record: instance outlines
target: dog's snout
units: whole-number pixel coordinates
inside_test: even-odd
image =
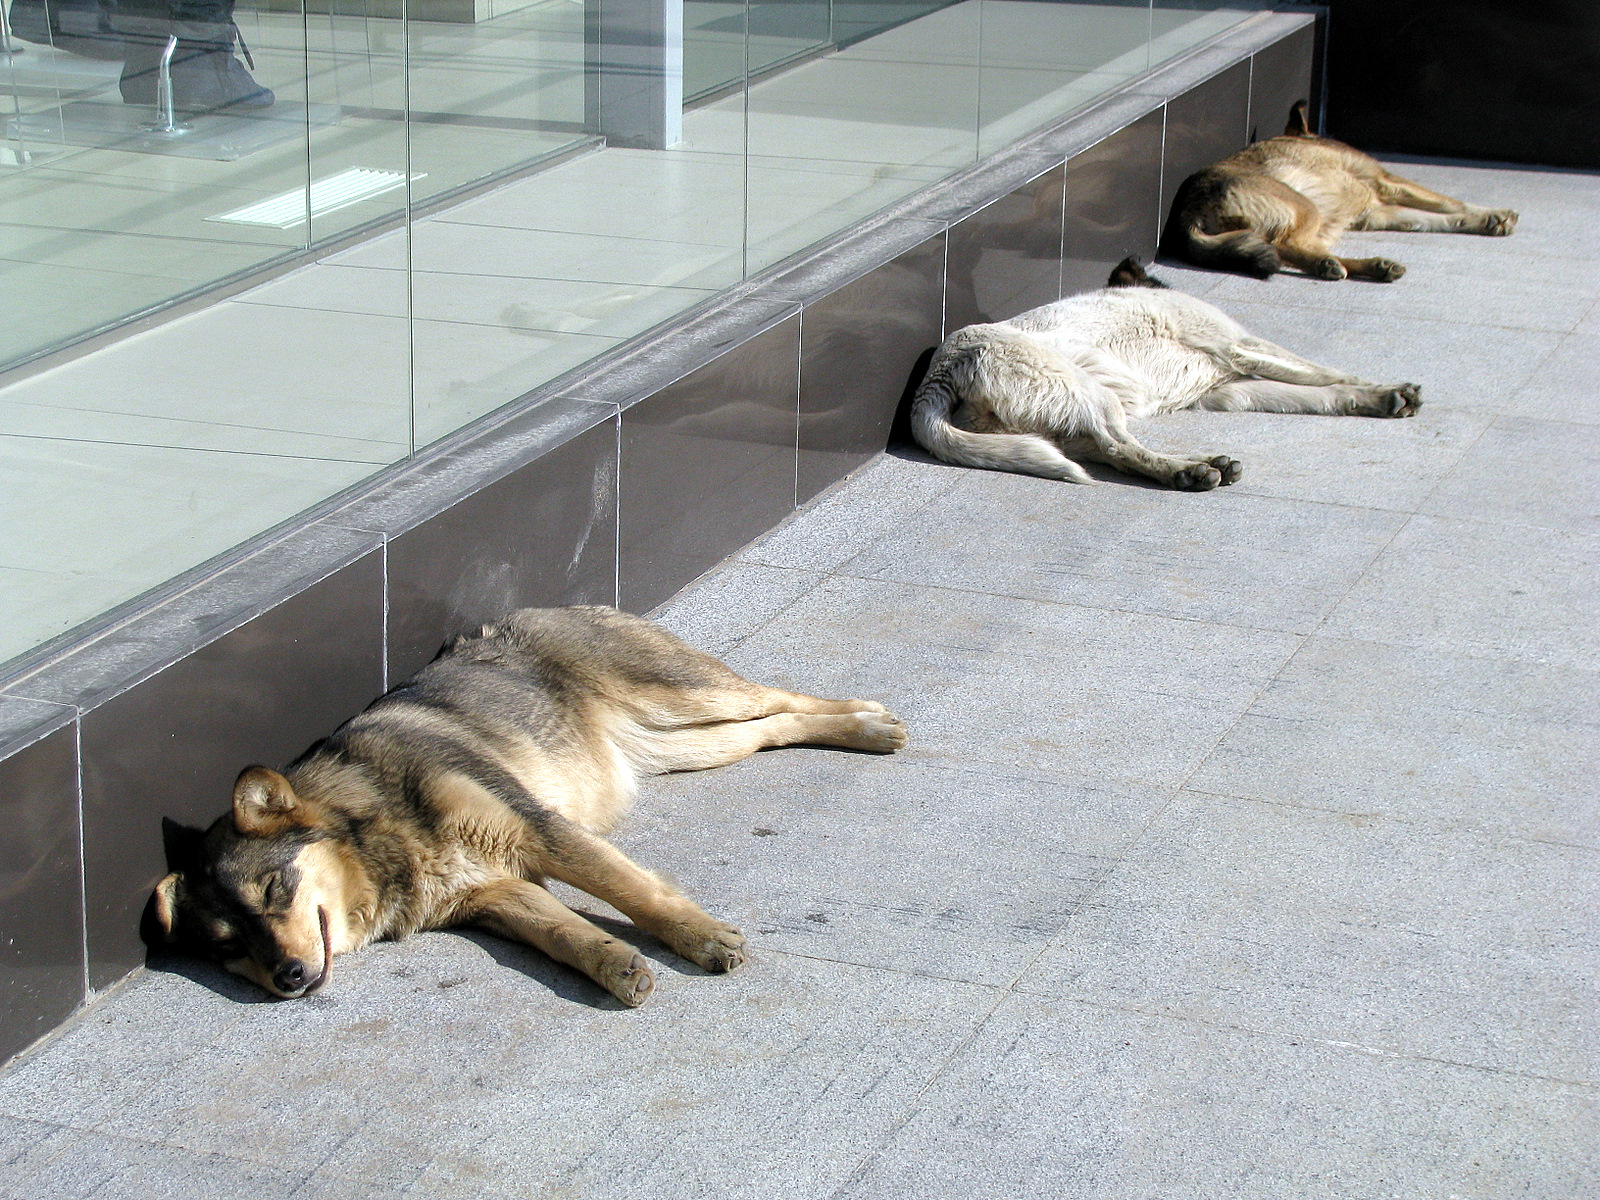
[[[281,965],[273,975],[273,982],[276,989],[281,992],[295,992],[301,990],[306,984],[308,975],[306,965],[298,959],[289,959]]]

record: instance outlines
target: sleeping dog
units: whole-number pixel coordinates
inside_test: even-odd
[[[552,877],[599,897],[682,956],[711,972],[731,971],[746,960],[745,937],[599,837],[628,810],[639,775],[731,764],[764,747],[809,743],[888,753],[907,744],[903,723],[874,702],[824,700],[753,684],[649,622],[607,607],[520,610],[453,646],[315,746],[282,773],[252,765],[236,781],[231,810],[208,829],[197,862],[159,882],[153,909],[164,934],[285,999],[307,995],[326,985],[334,956],[423,930],[471,923],[534,947],[587,975],[628,1006],[643,1004],[655,986],[653,973],[639,953],[556,900],[543,883]]]
[[[1330,249],[1345,230],[1454,232],[1506,237],[1514,230],[1519,215],[1512,210],[1478,208],[1388,172],[1377,160],[1343,143],[1311,133],[1303,100],[1293,107],[1284,135],[1260,141],[1187,178],[1180,187],[1162,241],[1162,252],[1195,264],[1267,278],[1288,265],[1318,279],[1336,280],[1353,277],[1388,283],[1404,275],[1404,266],[1388,258],[1339,258]]]
[[[1057,301],[996,324],[973,325],[956,331],[939,347],[913,400],[911,421],[914,437],[929,453],[947,462],[1084,483],[1093,481],[1075,458],[1098,462],[1185,490],[1208,490],[1240,479],[1242,466],[1228,456],[1175,457],[1152,452],[1130,435],[1126,421],[1189,408],[1401,417],[1414,415],[1422,403],[1415,383],[1375,384],[1305,359],[1249,333],[1217,308],[1158,283],[1131,257],[1114,268],[1107,288]]]

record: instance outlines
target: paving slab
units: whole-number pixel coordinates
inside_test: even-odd
[[[1188,780],[1193,789],[1425,825],[1431,828],[1547,840],[1600,849],[1595,823],[1596,779],[1600,777],[1600,674],[1499,658],[1316,636],[1307,641]]]
[[[1110,475],[1102,486],[1055,483],[1007,473],[972,471],[935,507],[924,510],[907,536],[882,540],[849,561],[840,571],[868,578],[927,584],[1284,632],[1309,632],[1404,524],[1404,516],[1354,507],[1298,502],[1226,489],[1200,493],[1177,492]],[[1194,453],[1211,452],[1214,441],[1195,445]]]
[[[1524,381],[1508,393],[1503,403],[1503,412],[1591,425],[1600,423],[1600,322],[1592,313],[1577,328],[1558,342]]]
[[[1500,523],[1414,515],[1326,618],[1322,631],[1344,637],[1513,658],[1592,670],[1600,666],[1600,627],[1595,618],[1595,580],[1600,577],[1600,540],[1595,535]]]
[[[189,1157],[302,1168],[310,1191],[355,1183],[368,1195],[526,1196],[535,1186],[566,1194],[748,1194],[768,1172],[783,1172],[811,1194],[827,1194],[991,1009],[999,993],[765,951],[739,975],[711,978],[641,937],[646,953],[662,964],[660,990],[648,1008],[633,1011],[536,953],[483,936],[442,933],[377,947],[340,963],[335,984],[304,1003],[262,1001],[207,967],[150,971],[127,990],[112,1018],[80,1022],[43,1054],[12,1068],[2,1105],[8,1117],[54,1111],[98,1142],[116,1138],[180,1148]],[[157,1040],[142,1014],[182,1010],[188,1027]]]
[[[1371,814],[1316,811],[1276,804],[1183,794],[1159,816],[1139,844],[1067,924],[1056,946],[1031,969],[1018,988],[1236,1027],[1304,1035],[1405,1055],[1574,1082],[1600,1083],[1600,1041],[1589,1019],[1600,974],[1600,858],[1590,849],[1420,827]]]
[[[952,589],[835,577],[830,578],[730,654],[728,662],[747,677],[812,694],[879,699],[907,720],[913,741],[907,756],[956,767],[974,764],[1175,786],[1194,768],[1246,709],[1300,643],[1296,635],[1076,605],[1040,602]]]
[[[1237,494],[1412,513],[1474,446],[1493,420],[1491,414],[1425,403],[1417,417],[1398,420],[1293,414],[1183,412],[1129,424],[1131,432],[1149,448],[1168,454],[1191,454],[1198,446],[1221,451],[1243,462],[1244,476],[1229,489]]]
[[[618,844],[641,862],[674,861],[677,882],[756,937],[761,947],[933,977],[1007,986],[1040,953],[1171,798],[1162,787],[1013,769],[953,767],[912,754],[881,757],[845,752],[787,749],[767,752],[715,773],[674,776],[650,783]],[[700,850],[694,861],[683,856],[685,845]]]
[[[1588,425],[1560,420],[1541,420],[1523,416],[1500,416],[1479,436],[1416,509],[1424,513],[1591,534],[1600,532],[1600,431]]]
[[[1504,1200],[1511,1196],[1580,1197],[1596,1172],[1597,1127],[1590,1088],[1365,1051],[1298,1036],[1272,1035],[1014,993],[931,1090],[910,1120],[837,1194],[844,1200],[920,1195],[991,1200],[1046,1196],[1071,1200],[1349,1200],[1354,1197],[1453,1197],[1457,1200]]]

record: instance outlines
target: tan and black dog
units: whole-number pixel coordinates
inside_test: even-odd
[[[1387,258],[1337,258],[1331,245],[1347,230],[1453,232],[1505,236],[1513,231],[1519,215],[1511,210],[1480,208],[1440,194],[1386,171],[1375,159],[1343,143],[1314,135],[1308,127],[1304,101],[1294,106],[1284,135],[1260,141],[1187,178],[1179,189],[1161,244],[1162,252],[1191,263],[1266,278],[1288,265],[1318,279],[1337,280],[1352,277],[1390,283],[1404,274],[1404,265]]]
[[[553,897],[542,881],[557,878],[604,900],[684,957],[712,972],[730,971],[747,960],[744,936],[600,838],[628,809],[640,774],[702,769],[735,762],[764,747],[808,743],[887,753],[907,744],[903,723],[875,702],[824,700],[754,684],[642,618],[601,607],[521,610],[446,649],[437,660],[311,748],[282,774],[261,765],[246,768],[235,785],[232,808],[205,835],[197,864],[160,882],[153,907],[167,938],[205,954],[282,998],[304,996],[327,983],[333,956],[423,930],[471,924],[531,945],[588,975],[627,1005],[643,1004],[655,985],[642,956]]]

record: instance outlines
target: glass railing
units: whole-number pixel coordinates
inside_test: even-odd
[[[909,195],[1222,31],[1246,15],[1237,5],[974,0],[260,0],[0,0],[0,417],[0,662],[10,659],[220,553],[743,279]]]

